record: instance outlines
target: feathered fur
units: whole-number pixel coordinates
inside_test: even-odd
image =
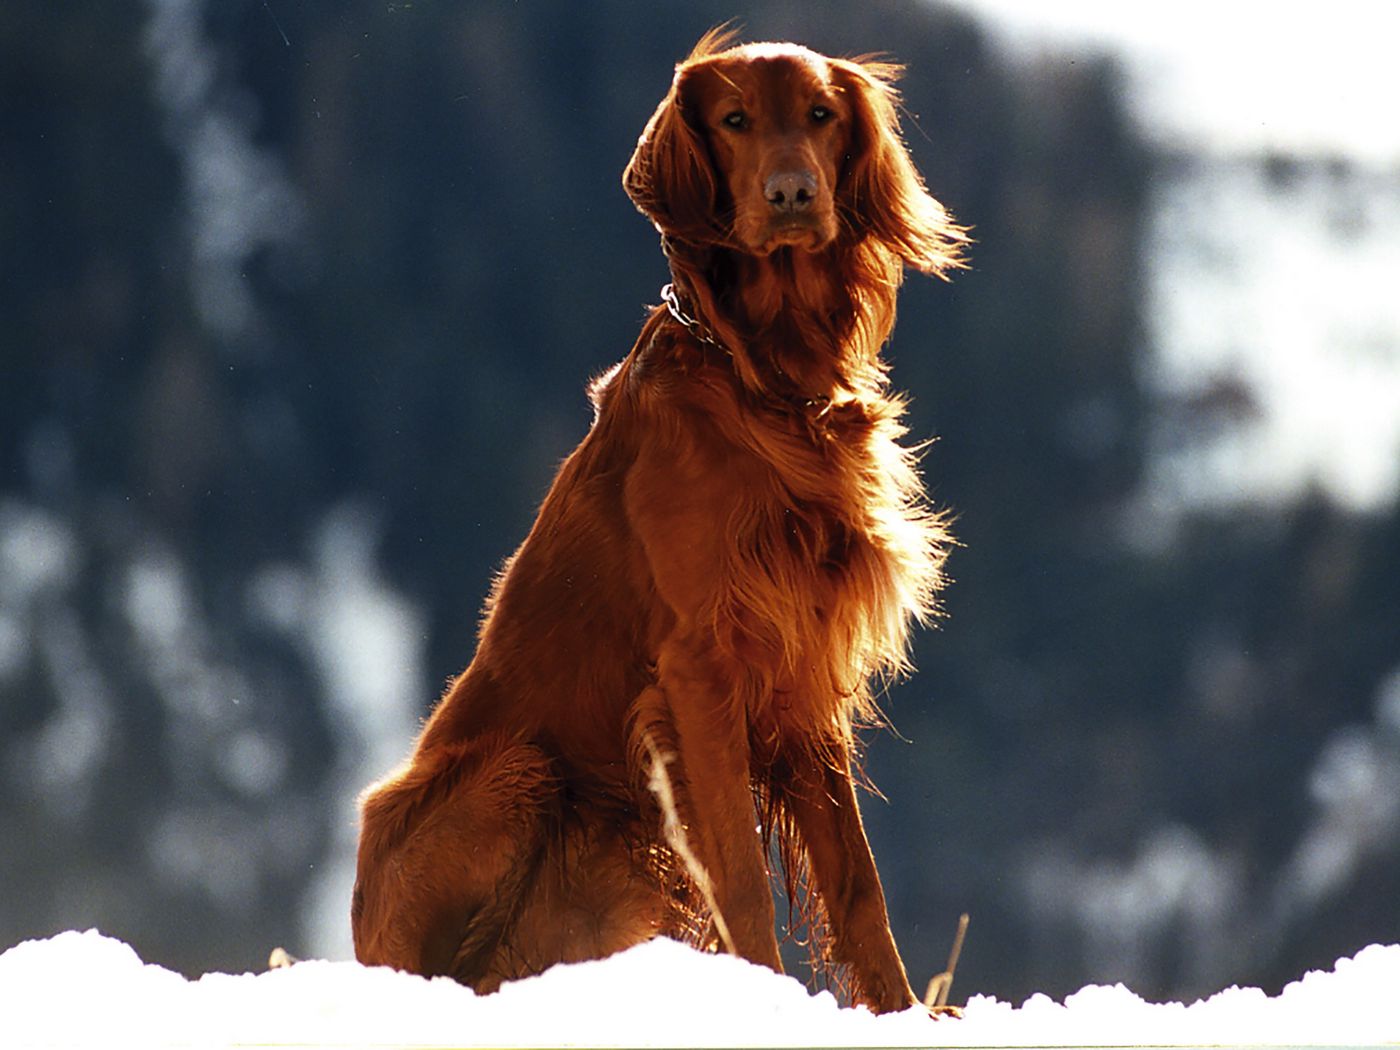
[[[892,938],[853,789],[856,728],[879,720],[871,683],[906,669],[909,626],[933,614],[948,539],[943,519],[928,507],[880,351],[891,330],[904,266],[939,275],[958,264],[964,234],[926,191],[899,138],[891,65],[829,59],[793,45],[741,45],[720,29],[700,40],[645,129],[623,177],[627,192],[662,233],[685,322],[664,305],[654,308],[629,356],[591,385],[595,425],[560,470],[529,535],[495,582],[474,658],[431,716],[406,767],[366,792],[353,922],[358,957],[423,973],[449,973],[483,991],[560,961],[599,956],[659,934],[711,942],[710,900],[738,954],[780,969],[767,862],[770,838],[777,838],[790,892],[807,883],[823,959],[847,970],[854,998],[882,1011],[915,1002]],[[667,842],[649,785],[654,755],[662,755],[688,848],[705,870],[706,900]]]

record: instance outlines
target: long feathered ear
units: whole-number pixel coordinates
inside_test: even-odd
[[[943,206],[929,194],[902,141],[896,104],[899,99],[894,84],[901,70],[898,66],[872,61],[833,61],[833,78],[850,103],[853,114],[852,147],[838,190],[848,221],[853,224],[856,237],[869,233],[912,267],[926,273],[945,277],[948,270],[964,266],[962,250],[968,241],[966,229],[955,224]]]
[[[671,88],[645,127],[623,175],[623,187],[639,210],[648,217],[663,235],[682,242],[704,244],[722,240],[724,232],[717,220],[717,181],[708,146],[686,117],[687,84],[696,72],[688,60],[678,68]]]

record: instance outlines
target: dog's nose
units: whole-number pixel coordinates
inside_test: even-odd
[[[809,171],[783,171],[770,176],[765,183],[765,196],[775,211],[782,213],[797,213],[807,210],[814,201],[817,188],[817,180]]]

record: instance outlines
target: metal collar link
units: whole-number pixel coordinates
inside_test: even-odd
[[[700,342],[713,346],[732,357],[731,351],[714,337],[701,322],[684,311],[673,283],[667,283],[661,290],[661,296],[673,318]],[[832,408],[832,401],[829,397],[807,398],[787,398],[772,396],[774,400],[790,407],[796,405],[807,411],[809,422],[816,423],[822,420]],[[779,376],[786,375],[775,359],[772,366]]]
[[[667,283],[661,290],[661,296],[673,318],[693,336],[701,342],[711,345],[728,353],[728,348],[715,338],[701,322],[684,311],[673,283]]]

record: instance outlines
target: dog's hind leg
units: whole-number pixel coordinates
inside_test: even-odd
[[[644,829],[625,816],[592,811],[585,807],[568,811],[561,833],[552,837],[542,862],[527,886],[520,912],[509,927],[489,974],[473,985],[481,992],[491,991],[501,983],[541,972],[555,964],[603,958],[668,932],[669,900],[650,860]]]
[[[425,975],[449,974],[474,987],[494,968],[495,956],[519,906],[546,842],[546,813],[557,793],[547,757],[534,746],[491,737],[419,751],[407,767],[367,792],[362,801],[362,827],[351,919],[357,959]]]

